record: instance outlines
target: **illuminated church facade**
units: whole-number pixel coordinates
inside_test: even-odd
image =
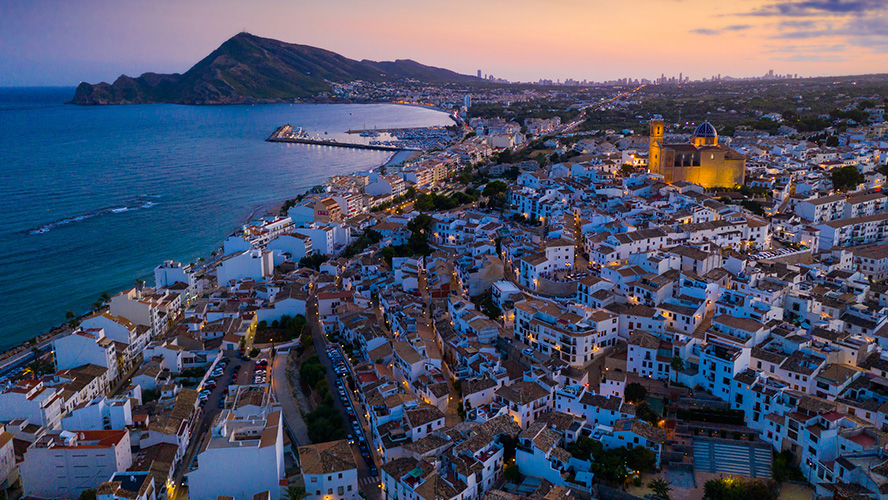
[[[745,156],[734,150],[718,143],[718,135],[715,129],[709,122],[705,122],[696,128],[689,143],[664,144],[664,123],[662,119],[651,119],[649,155],[649,168],[652,173],[663,175],[666,183],[684,181],[700,185],[707,188],[714,187],[723,187],[732,188],[743,184],[745,179],[745,170],[746,160]]]

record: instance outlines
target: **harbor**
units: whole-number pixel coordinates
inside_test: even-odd
[[[422,149],[403,146],[379,144],[366,144],[346,142],[341,142],[334,139],[327,139],[313,138],[300,128],[295,128],[291,125],[283,125],[274,131],[266,140],[268,142],[278,142],[315,145],[335,147],[370,150],[389,151],[394,152],[408,150],[419,151]]]

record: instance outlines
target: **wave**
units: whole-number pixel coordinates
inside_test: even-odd
[[[159,202],[151,201],[144,201],[145,198],[160,198],[160,195],[143,195],[123,206],[103,208],[83,214],[75,216],[68,217],[46,224],[33,228],[27,231],[27,235],[37,235],[46,233],[56,228],[70,224],[79,222],[101,216],[124,213],[139,210],[148,209],[157,205]]]

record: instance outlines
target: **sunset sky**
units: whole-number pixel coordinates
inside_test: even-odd
[[[0,86],[33,85],[75,85],[82,81],[112,81],[121,74],[136,76],[144,72],[183,72],[231,36],[244,29],[256,35],[325,48],[354,59],[390,60],[403,57],[465,73],[482,72],[511,80],[534,81],[541,78],[603,80],[622,77],[643,78],[684,75],[696,79],[713,75],[758,76],[770,70],[807,76],[888,73],[888,0],[806,0],[802,1],[720,0],[449,0],[443,1],[403,0],[241,0],[78,0],[0,1]]]

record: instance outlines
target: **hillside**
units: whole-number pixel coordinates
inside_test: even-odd
[[[128,104],[145,103],[224,104],[272,102],[311,97],[332,90],[329,82],[370,81],[389,81],[408,78],[434,83],[472,81],[478,78],[439,68],[426,66],[411,60],[397,60],[393,62],[356,61],[327,50],[304,45],[292,44],[244,33],[240,33],[226,41],[218,48],[183,74],[166,74],[146,73],[136,78],[122,75],[112,85],[104,82],[97,84],[80,83],[71,102],[75,104]]]

